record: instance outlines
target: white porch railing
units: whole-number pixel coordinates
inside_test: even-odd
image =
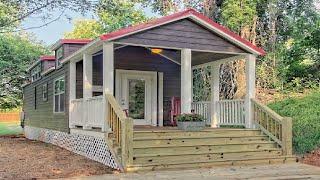
[[[70,127],[82,126],[84,128],[88,129],[95,128],[99,128],[103,129],[104,124],[103,113],[103,96],[98,96],[87,99],[79,99],[71,100],[70,113]]]
[[[245,115],[244,100],[222,100],[218,102],[217,110],[218,116],[218,126],[221,125],[241,125],[245,126]],[[192,108],[196,114],[199,114],[203,116],[207,121],[207,125],[211,125],[211,102],[207,101],[201,101],[199,102],[192,102]]]
[[[206,124],[209,125],[211,124],[211,102],[209,101],[202,101],[198,102],[192,102],[191,108],[194,110],[194,113],[202,115],[206,120]]]
[[[245,101],[243,100],[222,100],[218,102],[218,116],[219,118],[218,125],[244,125],[244,127],[246,123],[245,120],[245,109],[244,105]]]

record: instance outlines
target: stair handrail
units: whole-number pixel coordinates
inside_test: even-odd
[[[127,166],[132,165],[133,157],[133,119],[126,116],[124,112],[121,107],[116,100],[113,95],[109,94],[106,94],[107,111],[107,124],[111,131],[111,133],[114,139],[114,145],[115,147],[119,147],[121,151],[122,152],[117,155],[121,158],[121,162],[124,169],[126,169]]]
[[[278,114],[274,111],[265,105],[259,102],[255,99],[251,99],[253,106],[254,123],[267,135],[282,148],[284,156],[285,155],[292,155],[292,118],[288,117],[283,117]]]

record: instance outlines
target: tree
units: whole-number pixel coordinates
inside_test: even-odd
[[[93,1],[87,0],[44,0],[46,1],[40,0],[4,0],[0,2],[0,33],[3,33],[15,31],[22,31],[22,30],[38,28],[45,26],[57,20],[64,15],[66,10],[84,13],[91,10],[93,6]],[[40,26],[27,27],[23,28],[18,26],[22,21],[27,18],[36,18],[43,22]],[[57,17],[53,16],[53,12],[57,12],[57,11],[61,13]]]
[[[73,22],[73,30],[69,32],[66,32],[64,35],[65,38],[74,38],[89,39],[93,39],[104,33],[105,31],[103,27],[100,22],[97,21],[92,19],[80,19],[82,20],[77,20]]]
[[[139,23],[147,21],[148,19],[145,15],[142,10],[137,9],[136,3],[134,1],[120,0],[101,0],[98,5],[96,11],[99,18],[99,21],[103,26],[105,32],[109,32],[125,27]]]
[[[34,61],[38,59],[40,55],[45,54],[49,52],[46,47],[37,42],[34,38],[27,34],[14,35],[12,34],[6,34],[4,35],[0,35],[0,98],[0,109],[16,108],[21,105],[22,101],[22,91],[21,86],[27,78],[26,70],[29,65]]]

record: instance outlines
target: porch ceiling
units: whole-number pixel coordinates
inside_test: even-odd
[[[192,51],[192,66],[194,66],[210,62],[218,60],[232,57],[238,55],[232,54],[215,53],[209,52],[204,52]],[[181,55],[180,51],[176,50],[173,50],[165,49],[161,54],[179,63],[181,63]]]

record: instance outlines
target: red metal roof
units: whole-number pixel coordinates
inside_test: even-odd
[[[40,61],[54,61],[55,60],[55,56],[43,55],[44,56],[40,56]]]
[[[187,9],[187,10],[176,13],[153,20],[152,21],[136,25],[125,28],[109,33],[101,35],[100,38],[102,40],[114,40],[137,32],[164,24],[177,20],[189,17],[190,16],[194,16],[198,18],[211,26],[211,27],[216,29],[224,33],[225,36],[228,36],[232,38],[239,43],[253,50],[259,54],[260,55],[265,55],[266,53],[263,49],[258,47],[254,45],[246,39],[242,38],[237,34],[233,32],[227,28],[213,21],[209,18],[200,13],[193,9]]]
[[[63,44],[86,44],[92,41],[91,39],[60,39],[60,43]]]

